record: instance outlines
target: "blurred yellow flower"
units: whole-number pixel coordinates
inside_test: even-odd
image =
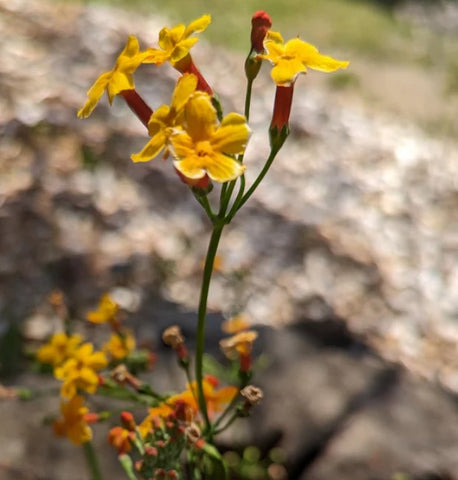
[[[250,133],[245,117],[235,113],[228,114],[218,126],[217,113],[211,102],[211,98],[207,93],[198,91],[192,95],[186,104],[184,112],[184,125],[185,131],[178,131],[171,136],[172,151],[176,159],[174,163],[175,168],[187,178],[196,179],[202,178],[207,174],[213,180],[220,182],[225,182],[235,179],[244,172],[245,166],[234,159],[231,155],[243,153],[245,149]]]
[[[146,52],[140,52],[138,40],[135,36],[130,35],[125,47],[118,57],[112,70],[104,73],[96,80],[87,93],[88,99],[82,108],[78,111],[77,116],[80,118],[87,118],[91,113],[106,89],[110,104],[113,102],[114,96],[126,90],[131,90],[135,89],[132,75],[147,56]]]
[[[61,396],[65,398],[71,398],[76,395],[79,390],[94,394],[99,383],[98,371],[106,367],[108,362],[104,352],[93,352],[93,345],[89,343],[85,343],[78,348],[68,360],[54,370],[54,376],[58,379],[63,381],[61,392]]]
[[[348,61],[340,61],[336,60],[331,57],[320,54],[317,48],[312,45],[297,38],[292,39],[285,43],[280,33],[272,31],[268,31],[263,44],[268,54],[259,55],[258,58],[267,59],[274,65],[271,72],[272,78],[277,85],[283,86],[287,86],[294,82],[298,74],[307,72],[307,68],[309,68],[325,72],[331,72],[341,68],[345,69],[349,63]]]
[[[80,335],[68,335],[62,332],[53,335],[49,341],[38,350],[37,354],[37,358],[40,362],[50,364],[55,367],[61,364],[73,355],[78,346],[83,340]]]
[[[119,306],[107,293],[101,297],[97,309],[88,313],[86,317],[88,321],[98,324],[103,323],[111,323],[117,321],[117,314],[119,310]]]
[[[84,405],[84,399],[80,396],[74,396],[67,402],[61,402],[61,406],[60,406],[62,417],[54,422],[53,426],[55,434],[59,436],[64,436],[70,439],[72,443],[78,445],[90,441],[92,438],[92,432],[85,418],[89,411],[88,407]]]
[[[120,360],[128,356],[130,352],[134,350],[136,346],[136,341],[134,336],[129,332],[124,332],[122,335],[115,333],[111,335],[109,340],[103,345],[103,349],[109,356],[115,360]]]
[[[182,124],[184,108],[190,96],[196,90],[197,82],[197,77],[192,74],[185,74],[178,80],[172,98],[171,106],[163,105],[152,114],[148,123],[148,130],[151,138],[142,150],[138,153],[131,155],[133,162],[145,162],[151,160],[156,156],[166,147],[165,156],[168,156],[168,142],[170,137],[173,132],[173,128]]]
[[[173,66],[188,55],[190,50],[194,44],[198,41],[198,37],[190,37],[194,33],[199,33],[205,30],[211,21],[211,15],[205,15],[193,21],[187,27],[183,24],[179,24],[171,28],[165,27],[159,33],[159,42],[160,49],[156,49],[150,48],[145,51],[148,55],[145,60],[146,63],[152,63],[160,65],[168,60]]]
[[[251,353],[254,341],[258,336],[258,332],[251,330],[238,333],[231,337],[224,339],[220,341],[220,346],[224,354],[230,359],[234,359],[239,355],[248,355]]]
[[[250,327],[250,323],[245,315],[241,314],[228,319],[223,322],[221,327],[223,331],[228,334],[234,334],[246,330]]]

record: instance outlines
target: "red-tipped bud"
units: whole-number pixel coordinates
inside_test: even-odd
[[[130,412],[124,411],[120,413],[120,416],[122,425],[128,430],[130,431],[134,431],[136,427],[136,424],[133,416]]]
[[[90,424],[98,422],[100,420],[100,416],[98,413],[90,412],[84,415],[84,419],[86,422],[86,423]]]
[[[157,448],[154,447],[150,445],[146,446],[145,447],[145,455],[149,456],[150,457],[156,457],[158,456],[158,452]]]
[[[260,10],[255,13],[252,18],[251,43],[251,48],[258,53],[262,53],[264,51],[263,42],[266,35],[268,31],[271,27],[272,23],[270,16],[264,11]]]

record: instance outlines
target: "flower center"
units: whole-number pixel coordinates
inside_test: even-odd
[[[196,143],[196,152],[198,157],[203,157],[211,155],[211,154],[213,150],[211,145],[209,141],[205,140],[206,141],[200,141]]]

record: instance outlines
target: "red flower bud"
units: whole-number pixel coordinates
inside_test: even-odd
[[[272,22],[270,16],[264,11],[260,10],[255,13],[252,18],[251,43],[251,48],[258,53],[262,53],[264,50],[263,42],[268,30],[272,27]]]
[[[120,413],[121,421],[121,422],[124,427],[125,428],[130,431],[134,431],[136,427],[136,424],[133,416],[130,412],[124,411]]]

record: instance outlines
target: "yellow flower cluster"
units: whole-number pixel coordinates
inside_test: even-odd
[[[114,69],[101,75],[88,92],[88,100],[78,113],[79,117],[88,117],[106,89],[111,103],[115,95],[135,89],[132,74],[143,63],[152,63],[160,65],[168,61],[184,75],[177,82],[170,105],[162,105],[150,115],[147,125],[151,139],[140,152],[132,155],[133,162],[145,162],[155,158],[163,149],[165,158],[172,152],[175,167],[188,184],[207,177],[218,182],[225,182],[235,179],[243,173],[246,168],[233,157],[244,152],[250,133],[244,116],[232,112],[218,123],[217,113],[212,103],[211,91],[192,61],[189,51],[198,39],[191,34],[204,31],[212,19],[208,15],[204,15],[187,26],[180,24],[170,28],[164,27],[159,34],[159,49],[149,48],[141,52],[137,38],[130,36],[126,46],[117,59]],[[137,98],[131,106],[135,110],[140,108]],[[97,316],[92,321],[97,322]]]
[[[49,364],[54,368],[54,377],[62,382],[60,394],[64,400],[61,404],[61,418],[54,422],[54,429],[57,435],[68,437],[73,443],[80,444],[91,440],[92,433],[87,421],[92,415],[84,404],[84,397],[80,394],[91,394],[95,393],[100,382],[99,372],[105,368],[109,362],[108,357],[117,362],[123,359],[136,348],[135,339],[131,332],[122,329],[118,318],[119,306],[109,295],[103,295],[100,300],[97,309],[88,313],[87,318],[92,324],[108,323],[113,331],[111,338],[103,345],[103,351],[95,351],[93,344],[88,342],[84,343],[82,335],[68,335],[62,332],[54,334],[47,343],[40,348],[37,353],[37,359],[42,363]]]

